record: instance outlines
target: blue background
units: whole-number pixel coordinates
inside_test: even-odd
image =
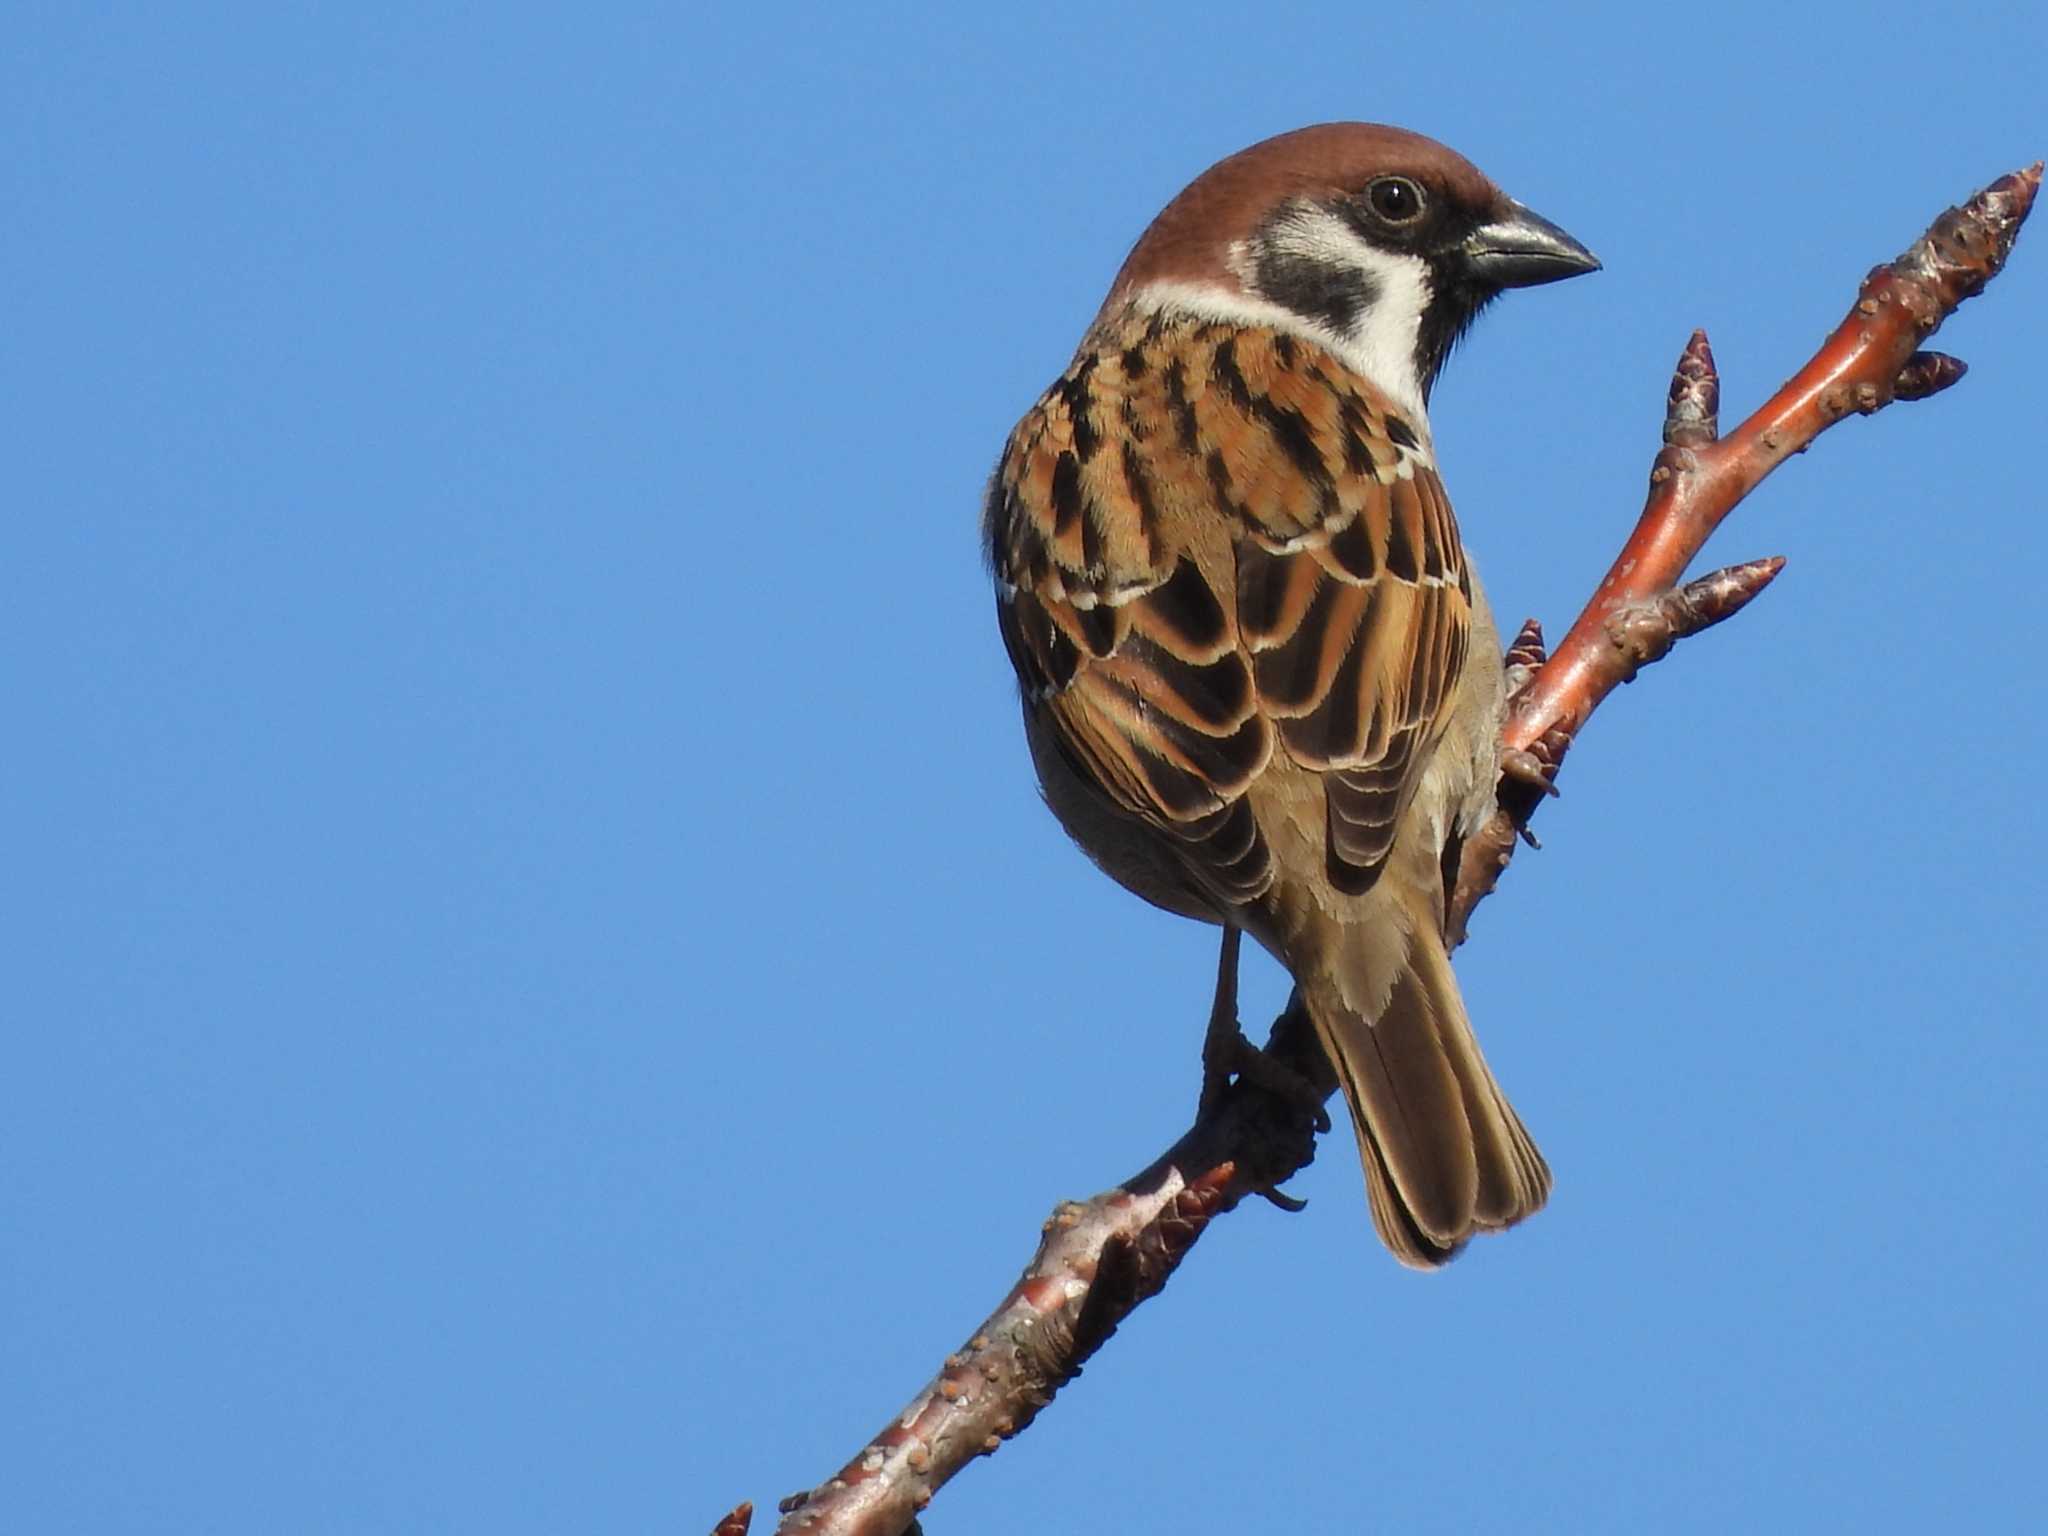
[[[0,1487],[19,1532],[693,1530],[826,1476],[910,1395],[1010,1283],[1050,1205],[1134,1171],[1186,1123],[1214,942],[1095,875],[1036,804],[976,544],[979,486],[1010,423],[1062,364],[1132,238],[1195,171],[1253,139],[1312,120],[1377,117],[1438,135],[1601,253],[1603,275],[1505,301],[1455,360],[1432,413],[1449,483],[1501,614],[1567,624],[1635,516],[1678,348],[1708,326],[1733,416],[1760,400],[1837,320],[1861,275],[1973,188],[2048,151],[2039,7],[1738,6],[1703,11],[1209,6],[1137,7],[12,6],[1,81],[7,524],[0,570],[8,978],[0,1091]],[[1488,1052],[1558,1172],[1551,1208],[1432,1280],[1399,1271],[1373,1240],[1347,1135],[1297,1182],[1309,1212],[1235,1214],[1030,1433],[942,1494],[933,1531],[2012,1529],[2037,1511],[2044,1102],[2041,360],[2048,352],[2048,228],[1938,342],[1973,364],[1955,392],[1835,431],[1740,510],[1709,557],[1790,556],[1776,589],[1609,703],[1459,965]],[[1269,1019],[1285,986],[1261,959],[1245,1014]]]

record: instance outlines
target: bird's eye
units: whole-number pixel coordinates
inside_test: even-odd
[[[1419,217],[1423,209],[1424,197],[1419,185],[1407,178],[1390,176],[1373,181],[1365,191],[1369,205],[1378,216],[1392,224],[1406,224]]]

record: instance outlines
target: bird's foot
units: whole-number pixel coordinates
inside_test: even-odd
[[[1232,924],[1224,925],[1214,1000],[1202,1050],[1203,1078],[1197,1115],[1206,1116],[1217,1107],[1234,1080],[1261,1087],[1303,1112],[1304,1122],[1320,1133],[1330,1130],[1331,1122],[1323,1104],[1326,1092],[1245,1037],[1235,1011],[1241,931]],[[1284,1211],[1299,1212],[1307,1203],[1270,1184],[1255,1190],[1260,1196]]]
[[[1528,822],[1542,797],[1558,797],[1560,793],[1554,782],[1557,766],[1556,759],[1528,749],[1508,748],[1500,756],[1500,773],[1504,783],[1521,785],[1538,792],[1538,798],[1517,800],[1510,796],[1502,795],[1503,805],[1513,821],[1517,835],[1534,849],[1542,845],[1529,829]]]
[[[1320,1133],[1327,1132],[1332,1124],[1324,1102],[1327,1095],[1312,1082],[1250,1041],[1232,1017],[1212,1017],[1203,1048],[1203,1083],[1199,1109],[1204,1115],[1214,1107],[1234,1080],[1259,1087],[1299,1109]]]

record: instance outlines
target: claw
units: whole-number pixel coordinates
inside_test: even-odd
[[[1207,1111],[1233,1079],[1258,1087],[1296,1106],[1312,1121],[1319,1135],[1333,1128],[1322,1093],[1306,1078],[1267,1053],[1234,1028],[1229,1035],[1204,1047],[1205,1078],[1202,1110]]]
[[[1307,1200],[1286,1194],[1276,1187],[1270,1186],[1254,1191],[1261,1197],[1279,1209],[1290,1214],[1298,1214],[1306,1209],[1308,1204]]]
[[[1549,797],[1558,797],[1560,792],[1552,781],[1551,772],[1535,754],[1525,749],[1508,749],[1501,754],[1500,769],[1503,776],[1538,789]]]

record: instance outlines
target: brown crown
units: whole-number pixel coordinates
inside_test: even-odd
[[[1213,165],[1170,202],[1140,238],[1123,265],[1108,297],[1111,306],[1145,283],[1172,280],[1240,286],[1226,264],[1231,244],[1249,237],[1264,216],[1280,203],[1299,197],[1318,199],[1359,193],[1373,178],[1401,174],[1477,216],[1487,215],[1503,200],[1499,188],[1470,162],[1436,141],[1395,127],[1364,123],[1330,123],[1301,128],[1260,142]]]

